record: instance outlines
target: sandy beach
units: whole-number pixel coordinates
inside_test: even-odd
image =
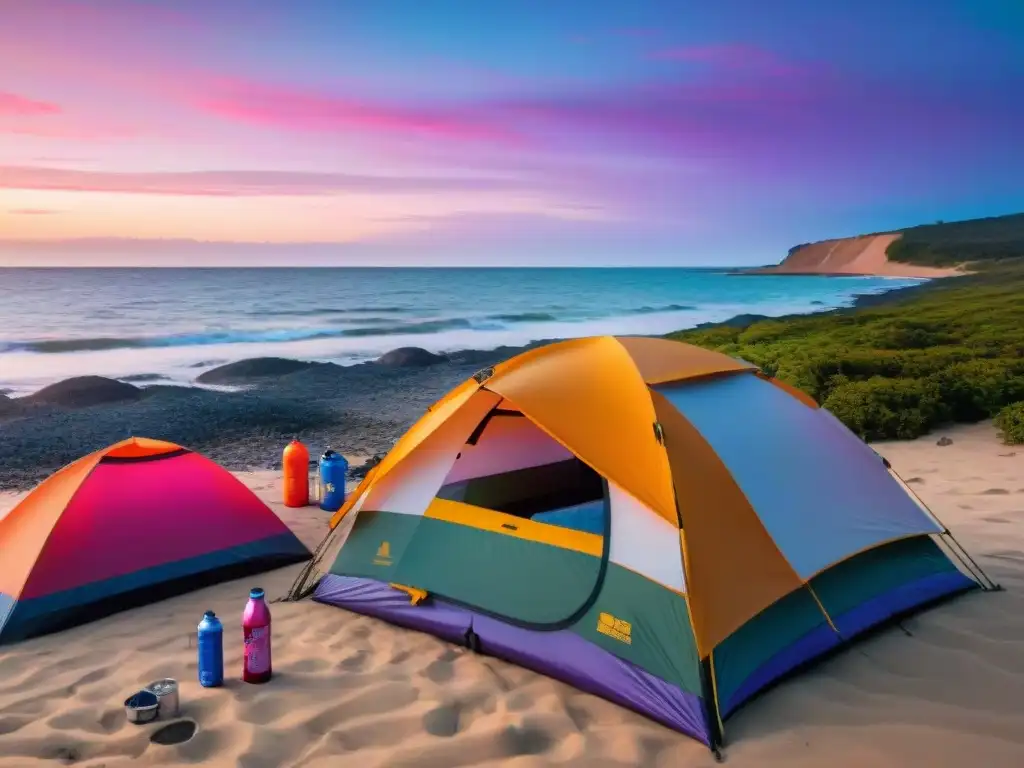
[[[614,705],[524,669],[361,616],[311,602],[273,603],[275,679],[265,687],[241,684],[241,631],[230,632],[252,582],[264,587],[272,600],[285,594],[301,566],[293,566],[254,579],[216,586],[0,650],[0,768],[29,767],[44,761],[90,767],[199,764],[213,766],[474,766],[478,765],[709,766],[715,763],[705,746]],[[1024,764],[1024,493],[1024,452],[1001,444],[990,424],[954,428],[914,441],[875,444],[1006,592],[972,593],[890,627],[755,699],[726,723],[725,762],[737,766],[1016,766]],[[198,723],[198,733],[184,745],[166,746],[149,742],[157,726],[128,724],[121,704],[126,696],[152,680],[169,675],[181,681],[181,715]],[[202,689],[196,681],[194,627],[206,608],[225,617],[227,685],[219,690]],[[328,516],[317,508],[289,509],[282,506],[277,471],[238,472],[311,548],[323,537]],[[0,493],[0,514],[11,508],[20,494]],[[940,436],[952,438],[952,445],[936,445]]]

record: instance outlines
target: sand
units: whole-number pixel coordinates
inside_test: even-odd
[[[513,665],[469,653],[433,638],[311,602],[273,604],[275,679],[263,687],[239,683],[241,643],[230,627],[241,612],[250,583],[263,586],[271,599],[286,592],[301,565],[253,579],[220,585],[0,650],[0,768],[72,763],[90,768],[159,765],[355,767],[394,766],[712,766],[715,761],[704,746],[614,705]],[[1007,591],[966,595],[884,631],[758,698],[726,722],[726,764],[738,767],[865,766],[1005,768],[1024,765],[1024,452],[1000,444],[991,425],[949,429],[952,446],[936,446],[939,434],[913,441],[875,445]],[[196,720],[199,732],[185,745],[161,746],[148,741],[157,726],[126,723],[122,700],[145,683],[167,675],[181,681],[182,716]],[[226,618],[228,684],[221,690],[203,690],[195,681],[194,627],[207,607]],[[280,506],[277,473],[262,471],[238,475],[267,499],[303,540],[314,547],[324,533],[327,515],[314,507],[291,511]],[[0,495],[0,509],[7,510],[17,497]]]
[[[890,261],[886,255],[886,250],[891,243],[900,238],[900,234],[885,234],[827,240],[802,246],[796,249],[779,265],[751,271],[758,274],[812,274],[835,275],[865,275],[889,277],[937,278],[961,275],[965,272],[959,268],[942,268],[922,266]]]

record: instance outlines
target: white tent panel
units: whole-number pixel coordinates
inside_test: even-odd
[[[442,485],[465,442],[490,409],[499,401],[499,395],[481,389],[454,414],[431,434],[391,471],[372,486],[362,507],[369,510],[416,515],[422,515]]]
[[[615,484],[608,482],[611,510],[611,536],[609,560],[674,590],[685,592],[680,536],[677,528]]]

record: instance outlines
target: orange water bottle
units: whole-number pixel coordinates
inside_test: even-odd
[[[285,506],[292,507],[301,507],[309,505],[309,452],[305,445],[294,438],[284,449],[282,462],[283,474],[283,493]]]

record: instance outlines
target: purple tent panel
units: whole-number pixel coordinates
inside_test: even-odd
[[[397,625],[429,633],[455,643],[464,643],[467,632],[472,629],[479,638],[482,652],[534,670],[635,711],[707,744],[710,738],[701,699],[602,649],[569,630],[537,631],[514,626],[487,616],[434,599],[416,606],[411,605],[407,594],[375,580],[328,574],[322,579],[313,596],[314,600],[378,618]]]

